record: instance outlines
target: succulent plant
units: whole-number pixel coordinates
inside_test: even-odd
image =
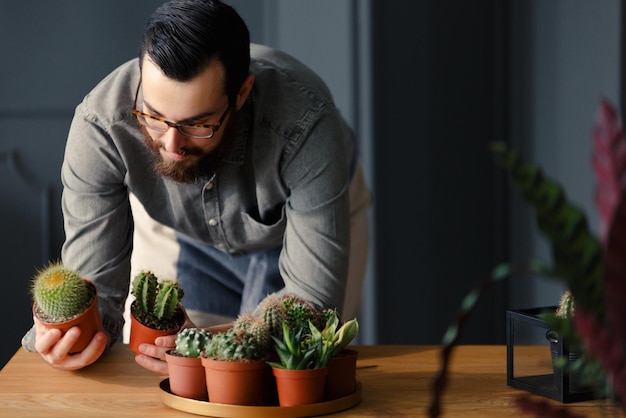
[[[215,358],[224,361],[239,361],[244,362],[260,360],[266,358],[268,354],[268,347],[263,345],[254,334],[244,329],[238,329],[232,328],[224,332],[215,334],[208,344],[205,351],[202,355],[205,357]]]
[[[176,343],[176,352],[185,357],[198,358],[205,349],[211,338],[212,334],[209,332],[201,328],[187,328],[182,330],[177,334]]]
[[[180,327],[184,319],[184,315],[181,309],[179,309],[179,303],[184,295],[183,289],[175,282],[171,280],[159,280],[151,271],[142,271],[133,278],[131,289],[131,293],[136,298],[131,306],[131,310],[136,319],[143,324],[154,329],[171,329]]]
[[[289,329],[293,329],[308,328],[309,321],[317,324],[319,316],[318,311],[309,303],[300,297],[293,295],[288,295],[282,301],[284,312],[284,319]]]
[[[573,317],[574,311],[574,300],[571,291],[567,290],[562,294],[559,305],[555,313],[558,318],[565,318],[569,319]]]
[[[237,331],[243,331],[252,335],[256,339],[260,352],[267,353],[271,347],[271,339],[268,325],[261,319],[252,314],[243,314],[236,319],[233,325],[233,329]]]
[[[266,325],[267,325],[270,335],[278,336],[282,335],[282,325],[284,318],[284,312],[282,304],[282,297],[272,294],[263,299],[257,308],[258,314]]]
[[[160,320],[166,320],[172,318],[184,293],[183,289],[179,287],[178,283],[171,280],[162,280],[160,283],[158,279],[152,272],[146,271],[141,271],[134,279],[132,285],[132,293],[136,301],[136,306],[139,310]]]
[[[71,319],[86,310],[91,304],[95,296],[95,288],[83,279],[77,271],[67,268],[60,262],[50,262],[45,268],[38,271],[32,282],[31,290],[37,314],[42,320],[52,323],[64,322]]]
[[[272,295],[265,298],[259,305],[257,310],[258,314],[268,327],[270,334],[278,338],[282,338],[283,332],[283,323],[285,323],[290,330],[296,331],[301,328],[308,329],[309,320],[319,327],[326,323],[322,315],[310,303],[295,295],[290,294],[282,296]]]
[[[252,361],[264,359],[268,356],[271,346],[271,342],[268,325],[263,320],[263,319],[252,314],[242,314],[235,320],[231,329],[214,335],[207,345],[206,349],[202,356],[225,361]]]
[[[341,350],[345,348],[358,334],[359,326],[356,318],[346,322],[341,325],[337,314],[335,310],[324,310],[322,317],[327,318],[324,327],[318,331],[316,327],[311,323],[309,324],[311,331],[311,335],[313,339],[319,338],[322,342],[323,348],[321,352],[322,357],[328,357],[322,361],[326,362],[330,358],[337,356]]]
[[[297,370],[316,368],[318,366],[315,361],[316,353],[321,348],[319,339],[317,342],[313,340],[304,332],[309,328],[290,329],[286,321],[283,324],[283,329],[282,338],[278,338],[273,335],[271,337],[274,342],[276,352],[281,362],[267,362],[270,366],[278,368]]]

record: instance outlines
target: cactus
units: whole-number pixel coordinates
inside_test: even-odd
[[[262,318],[251,314],[243,314],[238,317],[233,324],[232,328],[225,332],[216,334],[207,345],[206,351],[202,356],[210,357],[226,361],[253,361],[263,359],[267,357],[271,347],[270,340],[269,328]]]
[[[319,311],[312,305],[300,297],[292,294],[282,296],[272,295],[267,297],[259,304],[256,313],[265,323],[268,327],[270,335],[274,336],[280,339],[283,335],[283,323],[286,323],[288,329],[295,331],[303,329],[306,337],[309,329],[309,321],[319,328],[323,328],[327,320],[335,310],[327,309],[332,312]]]
[[[187,357],[198,358],[205,349],[211,338],[211,333],[201,328],[186,328],[178,333],[176,340],[176,352],[181,355]]]
[[[136,301],[136,306],[140,311],[153,316],[159,320],[167,320],[172,318],[180,301],[184,295],[183,291],[176,282],[169,280],[164,280],[159,283],[157,277],[152,273],[148,271],[141,271],[134,279],[132,285],[132,293]]]
[[[153,312],[158,285],[158,280],[155,275],[148,271],[141,271],[134,279],[132,285],[132,293],[136,300],[137,306],[140,311],[148,313]]]
[[[174,281],[164,280],[159,285],[159,289],[156,296],[156,300],[154,308],[154,313],[157,318],[162,319],[168,319],[172,317],[178,305],[179,301],[183,295],[182,289]]]
[[[268,328],[270,335],[278,336],[282,336],[282,325],[284,318],[284,314],[281,297],[276,295],[270,295],[262,300],[257,309],[259,315]]]
[[[574,300],[571,292],[568,290],[562,294],[559,305],[556,311],[556,317],[566,319],[572,319],[574,312]]]
[[[271,347],[271,341],[269,327],[263,320],[262,318],[259,318],[252,314],[243,314],[236,319],[233,325],[233,329],[237,331],[244,331],[252,335],[257,341],[259,350],[262,352],[268,352]]]
[[[65,322],[80,314],[90,306],[95,296],[95,288],[81,278],[77,271],[67,268],[60,262],[51,262],[48,266],[38,271],[32,282],[31,291],[38,316],[46,322],[54,323]]]
[[[296,330],[303,328],[308,329],[309,320],[315,324],[318,322],[318,312],[312,305],[300,297],[293,295],[288,295],[282,301],[284,313],[284,319],[289,329]]]
[[[227,331],[214,335],[208,344],[205,352],[203,356],[225,361],[234,361],[247,362],[261,360],[267,357],[269,350],[260,343],[256,336],[247,330],[231,328]]]
[[[163,280],[159,282],[158,278],[150,271],[141,271],[133,280],[131,288],[131,292],[135,299],[131,307],[132,312],[136,319],[143,324],[151,328],[163,330],[177,328],[181,326],[184,319],[184,315],[178,307],[180,301],[184,295],[183,289],[179,287],[178,283],[171,280]]]

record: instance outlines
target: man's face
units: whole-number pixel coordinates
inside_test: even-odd
[[[143,100],[138,102],[138,110],[147,114],[173,122],[188,124],[206,124],[217,125],[222,115],[227,111],[229,104],[224,88],[224,68],[219,60],[213,60],[209,66],[195,78],[187,82],[179,82],[166,77],[156,65],[147,56],[143,59],[142,72],[142,86]],[[146,143],[153,152],[155,158],[154,168],[157,173],[179,182],[192,182],[200,175],[214,169],[215,163],[213,156],[224,141],[224,135],[227,131],[233,109],[224,119],[223,124],[211,138],[192,138],[181,133],[178,129],[171,127],[164,132],[160,132],[142,126]]]

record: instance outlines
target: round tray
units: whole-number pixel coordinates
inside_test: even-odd
[[[276,418],[292,418],[307,417],[332,413],[347,409],[359,403],[361,399],[361,385],[357,380],[356,385],[356,391],[352,394],[338,399],[312,404],[288,407],[272,406],[244,406],[214,403],[185,398],[175,395],[170,391],[169,378],[160,381],[160,398],[163,403],[168,406],[175,409],[195,414],[214,417],[237,418],[241,417],[252,418],[261,418],[265,417]]]

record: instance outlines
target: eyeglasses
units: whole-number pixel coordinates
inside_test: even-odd
[[[137,87],[132,113],[137,119],[140,124],[148,128],[158,132],[166,132],[170,127],[174,127],[182,134],[191,138],[206,139],[212,138],[219,129],[231,109],[230,103],[220,118],[217,124],[189,124],[172,122],[165,119],[153,116],[142,112],[136,109],[138,94],[141,83],[141,80]]]

